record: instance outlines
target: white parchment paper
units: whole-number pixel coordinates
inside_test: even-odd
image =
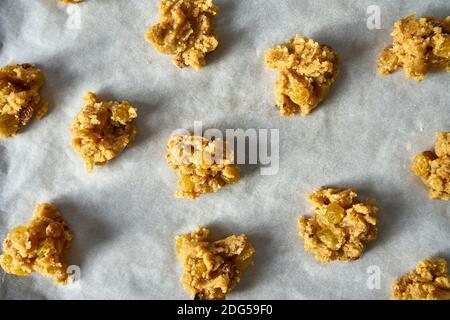
[[[158,19],[158,0],[87,0],[76,8],[58,5],[54,0],[0,0],[0,64],[35,63],[47,74],[43,94],[52,106],[48,116],[41,121],[34,120],[20,135],[0,143],[0,238],[4,239],[10,229],[29,220],[36,202],[56,203],[73,230],[75,238],[68,262],[81,268],[81,281],[77,287],[58,286],[37,274],[25,278],[1,274],[0,299],[179,299],[188,298],[178,280],[183,272],[174,251],[174,237],[202,225],[210,227],[215,238],[246,232],[256,248],[255,262],[228,299],[389,299],[391,282],[413,268],[419,261],[431,256],[449,257],[450,208],[448,202],[428,200],[426,186],[409,172],[410,160],[418,152],[433,148],[435,131],[450,130],[449,99],[450,74],[444,72],[431,74],[419,85],[400,71],[388,77],[380,77],[376,71],[376,59],[381,49],[391,43],[390,33],[395,20],[411,14],[442,16],[450,14],[449,1],[386,1],[215,0],[221,11],[216,24],[221,46],[208,58],[209,65],[198,72],[188,68],[181,70],[170,63],[171,57],[159,54],[144,39],[145,30]],[[280,129],[280,171],[274,176],[261,176],[258,166],[242,166],[243,179],[235,185],[195,201],[175,199],[176,174],[168,169],[164,159],[166,142],[172,131],[178,128],[192,129],[195,120],[203,122],[204,128]],[[380,209],[378,239],[370,244],[360,260],[347,264],[337,262],[323,267],[303,249],[303,243],[298,237],[297,216],[312,213],[305,198],[309,192],[323,185],[356,188],[362,195],[375,198]],[[296,35],[301,34],[334,47],[342,57],[341,73],[327,100],[309,117],[280,118],[273,94],[274,73],[265,69],[263,58],[266,49]],[[128,99],[139,109],[137,141],[114,161],[90,174],[86,173],[82,161],[70,147],[69,125],[83,104],[82,97],[90,89],[105,99]],[[366,25],[367,7],[377,4],[381,11],[381,30],[369,30]],[[381,287],[370,291],[367,285],[369,266],[380,267]],[[69,19],[79,13],[79,28]]]

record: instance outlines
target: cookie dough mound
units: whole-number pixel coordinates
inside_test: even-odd
[[[300,237],[304,239],[304,247],[306,251],[314,254],[316,259],[323,263],[328,263],[335,260],[348,261],[352,261],[358,259],[363,253],[368,242],[375,239],[377,234],[377,215],[378,209],[371,201],[361,202],[357,202],[357,193],[351,189],[342,190],[329,188],[323,188],[309,195],[309,199],[316,214],[311,217],[300,217],[298,222],[300,229]]]
[[[450,132],[437,132],[437,138],[435,146],[435,151],[427,151],[420,153],[414,158],[411,169],[416,176],[421,177],[423,181],[429,188],[429,195],[431,199],[450,200]]]
[[[450,276],[448,273],[448,265],[446,260],[442,258],[437,258],[435,259],[429,259],[422,262],[417,265],[415,270],[395,282],[392,288],[392,298],[396,300],[450,300]]]
[[[90,173],[96,165],[103,165],[120,154],[135,137],[137,133],[137,129],[133,122],[137,115],[137,110],[127,101],[100,101],[94,93],[88,92],[85,97],[85,105],[76,117],[71,127],[72,138],[72,145],[76,152],[83,158],[87,169]]]
[[[245,235],[237,236],[233,235],[222,240],[211,242],[209,239],[209,230],[202,228],[198,228],[189,234],[176,237],[176,249],[178,257],[182,264],[184,269],[184,274],[180,280],[186,290],[194,299],[203,300],[221,300],[239,283],[243,273],[252,263],[252,257],[255,251]]]
[[[277,71],[277,80],[275,86],[275,92],[277,104],[280,108],[281,115],[289,116],[288,115],[298,114],[305,116],[312,112],[325,97],[339,74],[339,58],[336,52],[330,46],[320,45],[314,41],[305,37],[297,36],[285,45],[279,45],[267,51],[265,57],[265,62],[268,67]]]
[[[392,33],[393,41],[392,47],[384,49],[380,55],[378,63],[378,69],[381,74],[386,75],[392,73],[402,66],[407,76],[417,81],[422,81],[424,78],[429,66],[436,68],[445,68],[450,72],[450,16],[440,20],[432,17],[423,17],[417,20],[415,14],[396,22]]]
[[[240,178],[240,172],[239,167],[234,164],[234,154],[227,149],[227,142],[220,140],[209,140],[202,137],[194,136],[185,136],[181,135],[172,137],[168,140],[166,160],[169,166],[178,173],[178,189],[176,196],[182,198],[188,198],[195,199],[201,195],[207,193],[215,192],[226,185],[236,183]]]
[[[213,4],[212,0],[162,0],[160,4],[160,19],[158,23],[149,29],[145,36],[148,41],[153,44],[156,50],[164,54],[176,55],[173,59],[173,63],[180,68],[191,66],[195,69],[198,69],[205,65],[205,58],[206,54],[215,50],[218,45],[218,41],[214,33],[214,18],[218,13],[218,7]]]
[[[7,236],[3,243],[3,253],[0,257],[0,265],[7,273],[22,276],[28,275],[35,271],[46,277],[53,278],[56,283],[66,284],[68,278],[67,269],[67,265],[65,261],[65,254],[72,240],[72,235],[67,225],[64,221],[59,211],[54,205],[48,204],[40,204],[36,206],[34,214],[27,226],[19,226],[12,230]]]
[[[43,72],[31,64],[20,64],[22,65],[13,64],[0,68],[0,138],[4,139],[13,136],[24,126],[28,124],[34,113],[40,119],[45,116],[48,110],[48,103],[41,99],[39,92],[44,83],[44,76]]]

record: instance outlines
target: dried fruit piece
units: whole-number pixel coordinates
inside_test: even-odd
[[[227,142],[220,140],[209,140],[202,137],[194,136],[185,136],[184,135],[171,137],[168,142],[166,160],[169,166],[178,173],[178,190],[176,194],[177,197],[195,199],[203,194],[217,191],[225,185],[236,183],[240,178],[240,170],[234,163],[234,154],[227,149]]]
[[[423,181],[429,188],[429,195],[431,199],[450,200],[450,132],[439,132],[437,134],[437,138],[435,146],[435,152],[431,151],[426,151],[416,155],[411,165],[411,169],[416,176],[421,177]]]
[[[422,262],[417,265],[415,271],[410,272],[402,278],[398,280],[393,284],[392,293],[392,298],[396,300],[450,300],[450,276],[448,273],[448,265],[446,260],[442,258],[438,258],[434,259],[429,259]]]
[[[267,51],[265,57],[266,65],[270,68],[276,70],[278,75],[275,87],[275,93],[280,111],[282,115],[289,115],[298,114],[305,116],[314,110],[320,102],[324,99],[338,75],[339,71],[339,59],[337,54],[330,46],[322,46],[312,40],[305,37],[297,36],[285,45],[277,46]]]
[[[402,67],[407,76],[417,81],[422,81],[430,66],[441,68],[445,68],[450,72],[450,31],[448,27],[448,21],[450,21],[450,16],[439,20],[432,17],[424,17],[417,19],[415,14],[410,16],[396,22],[392,33],[393,41],[392,47],[384,49],[380,55],[378,62],[378,69],[381,74],[386,75],[391,73]]]
[[[331,225],[335,225],[341,222],[344,217],[345,213],[345,209],[335,202],[331,202],[326,208],[326,210],[322,211],[318,216],[318,220],[323,221],[323,224],[331,226]]]
[[[66,284],[68,277],[65,256],[72,240],[72,235],[67,225],[61,216],[59,211],[54,205],[48,204],[39,204],[36,207],[33,217],[27,226],[21,226],[17,227],[10,232],[3,243],[3,253],[0,257],[0,265],[7,273],[21,276],[25,276],[35,271],[46,277],[53,278],[56,283]]]
[[[71,127],[72,139],[72,145],[76,152],[82,157],[89,172],[92,171],[95,165],[103,165],[120,154],[136,136],[137,130],[133,120],[137,117],[137,110],[127,101],[100,101],[94,93],[88,92],[85,97],[85,105],[76,117]]]
[[[236,236],[234,235],[218,241],[212,242],[209,238],[209,230],[202,228],[198,228],[189,234],[181,235],[176,238],[176,249],[177,255],[183,266],[184,270],[184,274],[180,280],[187,292],[196,300],[215,300],[224,299],[227,294],[239,283],[243,273],[252,263],[252,257],[255,251],[245,235]]]
[[[431,169],[430,162],[438,157],[432,152],[428,151],[420,153],[414,158],[413,163],[411,168],[415,175],[422,177],[428,177],[430,174]]]
[[[181,68],[188,66],[198,69],[206,64],[205,59],[206,54],[215,50],[218,45],[218,41],[214,34],[214,18],[218,13],[218,7],[213,4],[212,0],[162,0],[160,4],[159,15],[159,22],[148,30],[145,36],[148,41],[153,44],[156,50],[164,54],[174,54],[173,63]]]
[[[14,64],[0,68],[0,138],[8,138],[15,135],[22,127],[28,124],[34,113],[40,119],[48,112],[48,103],[42,100],[39,92],[44,83],[44,76],[43,72],[31,64],[24,64],[20,65]]]
[[[316,215],[309,217],[300,217],[298,222],[300,229],[300,237],[304,239],[304,247],[307,252],[314,253],[317,260],[323,263],[328,263],[334,260],[350,261],[358,259],[363,253],[367,243],[376,238],[377,230],[377,215],[378,209],[371,201],[361,202],[357,202],[357,193],[351,189],[342,190],[330,188],[322,188],[308,196]]]

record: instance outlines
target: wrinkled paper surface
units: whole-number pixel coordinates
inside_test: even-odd
[[[59,286],[36,274],[26,277],[5,276],[1,270],[0,299],[189,299],[178,280],[183,272],[175,254],[175,236],[190,231],[199,225],[211,227],[213,239],[246,232],[256,249],[255,262],[228,299],[388,299],[392,281],[412,269],[420,261],[431,256],[450,257],[450,208],[448,202],[428,200],[426,186],[408,170],[415,153],[433,148],[435,131],[450,130],[449,95],[450,75],[445,72],[430,74],[419,84],[405,77],[402,70],[386,78],[377,75],[376,62],[380,50],[391,44],[390,32],[395,21],[410,14],[442,16],[450,14],[449,1],[386,1],[215,0],[221,11],[217,19],[218,49],[208,56],[208,65],[197,72],[189,68],[180,70],[171,63],[171,57],[157,53],[144,38],[145,32],[158,18],[158,0],[88,0],[77,6],[61,5],[52,0],[1,0],[0,5],[0,64],[35,63],[46,73],[46,84],[42,94],[50,103],[50,113],[41,121],[35,120],[15,138],[0,142],[0,238],[4,239],[10,229],[29,220],[36,203],[51,202],[57,205],[73,231],[75,239],[68,258],[70,264],[80,266],[81,280],[77,286]],[[258,165],[242,165],[242,180],[237,184],[194,201],[175,198],[176,176],[165,163],[165,145],[172,131],[178,128],[192,129],[195,121],[202,121],[203,128],[236,129],[280,129],[280,169],[276,175],[262,176]],[[370,243],[362,258],[352,263],[338,262],[323,266],[304,250],[298,235],[297,217],[313,213],[305,197],[313,190],[324,185],[355,188],[362,195],[374,198],[380,208],[378,240]],[[264,67],[264,51],[291,38],[296,34],[304,35],[335,48],[342,58],[341,73],[327,98],[317,110],[307,118],[279,116],[273,93],[275,74]],[[69,127],[83,104],[82,98],[88,90],[96,92],[102,99],[127,99],[139,110],[137,141],[117,158],[88,175],[81,160],[70,147]],[[367,26],[367,8],[375,3],[381,9],[381,29],[369,30]],[[367,286],[373,271],[380,272],[380,287]],[[79,25],[71,18],[79,14]]]

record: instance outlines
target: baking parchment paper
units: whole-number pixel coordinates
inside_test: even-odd
[[[0,142],[0,238],[4,239],[10,229],[29,220],[36,203],[53,202],[59,207],[75,235],[68,263],[80,266],[81,278],[78,286],[59,286],[38,275],[19,277],[1,274],[0,299],[188,299],[178,280],[182,273],[174,248],[174,237],[202,225],[210,227],[214,238],[246,232],[256,249],[255,262],[227,299],[388,299],[392,281],[412,269],[420,261],[431,256],[450,257],[450,210],[448,202],[428,200],[426,186],[408,170],[415,153],[433,148],[436,131],[450,130],[449,99],[450,74],[444,72],[429,74],[420,85],[404,76],[403,70],[384,78],[376,73],[376,59],[381,49],[391,44],[390,34],[394,21],[411,14],[441,16],[450,14],[449,1],[385,1],[215,0],[221,11],[217,19],[218,49],[208,57],[208,65],[197,72],[189,68],[181,70],[170,63],[171,57],[157,53],[144,39],[145,30],[158,18],[158,0],[87,0],[76,7],[59,5],[53,0],[0,0],[0,64],[35,63],[47,74],[43,96],[50,102],[51,110],[42,121],[35,120],[15,138]],[[194,201],[175,198],[176,176],[165,163],[165,145],[172,131],[178,128],[192,129],[195,121],[202,121],[204,128],[280,129],[280,169],[276,175],[262,176],[258,165],[242,165],[243,179],[237,184]],[[325,185],[356,188],[362,196],[374,197],[380,209],[378,238],[370,244],[362,258],[355,262],[321,265],[303,249],[296,222],[299,215],[313,213],[305,198],[312,190]],[[279,116],[273,93],[275,74],[264,67],[264,51],[296,35],[304,35],[335,48],[342,58],[341,73],[329,96],[315,112],[307,118]],[[128,99],[139,109],[137,141],[115,160],[89,174],[70,146],[69,126],[83,104],[82,97],[90,89],[104,99]],[[381,29],[367,29],[368,8],[377,4],[381,13]],[[379,289],[367,284],[372,274],[378,270],[381,278]],[[79,16],[80,24],[71,18]]]

